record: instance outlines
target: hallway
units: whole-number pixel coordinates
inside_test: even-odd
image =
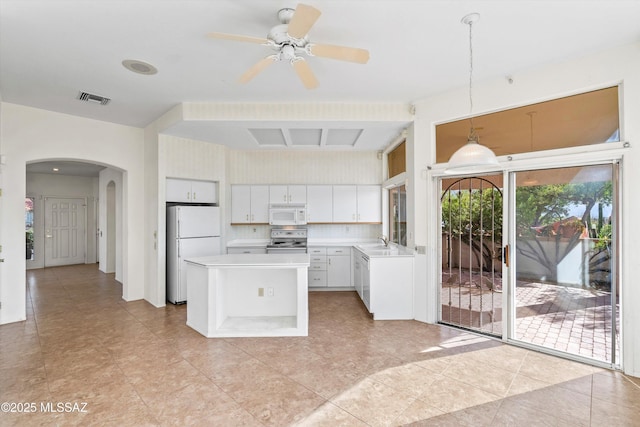
[[[633,426],[640,420],[640,379],[507,345],[491,339],[445,327],[412,321],[374,321],[368,316],[354,292],[311,292],[309,337],[206,339],[185,325],[186,306],[153,307],[145,301],[123,302],[121,285],[92,265],[28,270],[27,321],[0,326],[0,402],[35,403],[34,413],[0,413],[0,426],[63,425],[135,426],[139,425],[310,426],[385,426],[408,425],[500,426],[504,425]],[[83,412],[43,412],[47,403],[87,404]]]

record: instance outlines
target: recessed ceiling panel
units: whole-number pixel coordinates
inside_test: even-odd
[[[260,146],[286,146],[286,142],[283,133],[281,129],[249,129],[249,131],[255,139]]]
[[[291,138],[292,146],[320,146],[321,142],[322,133],[322,129],[289,129],[290,136]]]
[[[326,145],[339,146],[355,146],[355,145],[363,131],[363,129],[329,129],[327,138]]]

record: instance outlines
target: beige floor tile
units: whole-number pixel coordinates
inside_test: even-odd
[[[414,400],[404,411],[393,420],[392,425],[407,425],[415,423],[424,423],[426,426],[430,420],[446,414],[444,412],[420,400]]]
[[[592,395],[594,400],[599,400],[608,402],[623,406],[640,410],[640,387],[626,377],[622,373],[606,371],[593,375],[593,390]]]
[[[325,403],[314,411],[309,415],[293,424],[295,427],[305,427],[309,426],[318,427],[365,427],[369,425],[350,414],[346,411],[330,403]]]
[[[500,397],[479,388],[446,376],[439,375],[436,379],[419,398],[421,400],[445,412],[451,412],[463,410],[478,405],[500,400]]]
[[[88,413],[0,414],[0,425],[89,425],[112,426],[136,425],[305,426],[398,426],[558,426],[637,425],[640,396],[640,379],[504,344],[498,341],[441,325],[428,325],[414,321],[373,321],[355,292],[311,292],[309,296],[310,328],[309,337],[207,339],[186,326],[186,305],[157,308],[144,301],[123,302],[121,284],[89,265],[27,271],[27,321],[0,327],[0,401],[87,402]]]
[[[351,388],[331,399],[332,403],[348,412],[371,426],[386,426],[393,422],[393,420],[405,411],[415,399],[410,393],[398,390],[381,383],[377,382],[370,378],[366,378]]]
[[[529,406],[527,399],[515,398],[505,399],[501,404],[495,416],[490,425],[498,427],[512,427],[517,426],[538,427],[558,427],[572,424],[559,424],[560,420],[553,415],[540,411],[533,407]]]
[[[640,408],[637,406],[622,405],[607,401],[595,398],[592,400],[591,421],[591,426],[602,426],[606,425],[613,426],[636,426],[640,425]]]
[[[381,383],[398,390],[406,392],[415,397],[421,396],[436,379],[436,375],[432,372],[422,367],[416,363],[410,363],[393,367],[382,370],[368,376],[368,378]]]
[[[483,358],[476,357],[469,359],[463,357],[459,357],[454,359],[442,373],[443,375],[479,388],[500,397],[505,397],[516,375],[514,372],[499,368],[484,362]],[[472,352],[475,354],[482,353],[482,350],[477,352]]]
[[[532,378],[552,383],[568,381],[591,375],[595,372],[596,368],[588,365],[540,353],[533,352],[529,352],[526,356],[519,372]]]

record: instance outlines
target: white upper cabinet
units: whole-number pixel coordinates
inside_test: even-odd
[[[359,185],[357,188],[357,210],[358,208],[357,222],[368,223],[378,223],[382,222],[381,199],[381,187],[377,185]]]
[[[272,204],[307,204],[307,185],[269,185],[269,202]]]
[[[382,219],[381,194],[381,186],[377,185],[231,185],[231,224],[269,224],[269,204],[290,204],[299,203],[307,205],[307,223],[381,223]]]
[[[337,185],[333,187],[333,222],[340,223],[355,223],[357,220],[357,187],[354,185]]]
[[[265,185],[251,185],[251,203],[252,223],[269,224],[269,186]]]
[[[249,224],[268,223],[269,186],[263,185],[231,185],[231,223],[236,224]]]
[[[166,202],[191,203],[218,203],[216,182],[210,181],[204,181],[180,179],[170,178],[166,178]]]
[[[382,221],[381,200],[381,187],[378,185],[337,185],[333,187],[333,222],[338,223],[379,223]]]
[[[310,223],[329,223],[333,222],[333,185],[309,185],[307,188],[307,221]]]

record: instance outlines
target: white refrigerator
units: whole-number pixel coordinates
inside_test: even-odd
[[[186,303],[187,298],[186,269],[185,259],[197,257],[217,255],[221,254],[220,221],[220,208],[216,206],[171,206],[167,208],[166,222],[167,226],[166,271],[166,300],[174,304]]]

